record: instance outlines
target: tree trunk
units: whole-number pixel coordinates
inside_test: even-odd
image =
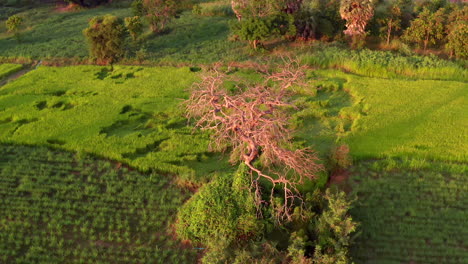
[[[387,42],[386,40],[387,46],[388,46],[390,42],[390,38],[392,30],[392,21],[391,19],[388,30],[387,31]]]
[[[254,50],[257,50],[258,45],[259,41],[257,40],[253,40],[253,44]]]
[[[429,33],[427,33],[424,41],[424,52],[426,52],[427,47],[429,40]]]

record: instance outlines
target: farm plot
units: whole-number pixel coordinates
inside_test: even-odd
[[[187,196],[171,184],[169,177],[156,174],[141,174],[120,164],[76,154],[39,147],[0,145],[0,263],[195,263],[196,251],[191,247],[183,246],[180,241],[174,240],[171,227],[175,213]]]
[[[21,144],[47,145],[69,150],[89,153],[127,163],[144,171],[153,170],[176,174],[183,180],[198,181],[203,177],[207,178],[211,172],[225,168],[228,164],[208,151],[209,135],[195,131],[187,125],[182,104],[183,99],[187,97],[186,91],[198,77],[188,68],[150,68],[117,66],[111,73],[106,67],[84,66],[59,68],[41,67],[0,88],[0,141]]]
[[[441,263],[452,264],[465,263],[468,258],[468,221],[468,181],[467,177],[468,166],[460,164],[428,163],[409,159],[405,161],[399,160],[385,160],[374,162],[363,162],[354,168],[351,177],[352,188],[358,199],[352,211],[353,218],[360,222],[361,235],[358,237],[352,252],[357,263],[379,263],[383,264],[398,263]]]

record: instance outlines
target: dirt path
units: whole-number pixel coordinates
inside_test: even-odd
[[[15,80],[27,73],[31,71],[36,69],[40,64],[40,62],[33,65],[28,65],[24,66],[24,68],[19,71],[9,75],[6,77],[0,80],[0,87],[4,86],[5,85],[11,81]]]

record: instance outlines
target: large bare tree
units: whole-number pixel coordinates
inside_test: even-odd
[[[287,109],[293,107],[288,101],[291,85],[305,85],[305,69],[294,62],[289,63],[280,70],[272,74],[267,74],[264,81],[258,84],[249,84],[215,69],[202,77],[202,81],[195,85],[187,102],[187,117],[197,119],[196,126],[202,129],[212,131],[212,140],[211,149],[217,151],[231,150],[230,161],[234,163],[243,162],[251,169],[251,186],[258,207],[265,203],[275,207],[277,220],[290,220],[293,207],[299,203],[302,207],[303,202],[298,189],[298,185],[302,184],[305,178],[313,179],[322,166],[317,163],[317,156],[310,148],[294,149],[291,140],[293,131],[289,129]],[[262,196],[262,186],[270,185],[269,201],[263,201]],[[224,88],[227,81],[237,83],[237,92],[230,92]],[[275,190],[280,190],[282,199],[280,203],[275,198]],[[269,184],[260,184],[261,180],[266,180]],[[259,166],[257,160],[261,162]]]

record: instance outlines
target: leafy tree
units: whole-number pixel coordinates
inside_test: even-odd
[[[380,26],[379,30],[381,37],[385,40],[387,45],[389,45],[392,35],[397,31],[401,29],[402,11],[397,1],[393,1],[388,5],[386,5],[384,9],[381,11],[382,13],[377,20],[377,21]]]
[[[133,40],[134,41],[136,41],[143,31],[143,25],[139,16],[135,16],[133,17],[127,17],[124,19],[125,23],[125,25]]]
[[[295,15],[295,23],[297,30],[298,37],[300,37],[304,39],[323,38],[329,39],[334,37],[338,32],[339,34],[344,26],[343,21],[340,16],[339,10],[340,6],[340,0],[304,0],[300,10]]]
[[[454,56],[458,58],[468,58],[468,6],[463,6],[465,7],[454,10],[450,15],[448,19],[447,34],[447,43],[445,47],[450,54],[450,56]]]
[[[79,5],[80,6],[88,8],[94,7],[99,5],[104,4],[109,2],[109,0],[66,0],[67,2]]]
[[[101,17],[94,17],[89,22],[89,27],[82,31],[88,40],[91,56],[99,61],[99,62],[109,64],[111,65],[122,57],[123,57],[125,49],[125,41],[126,31],[121,19],[115,16],[109,15]]]
[[[366,35],[365,29],[368,23],[374,14],[374,6],[371,0],[341,0],[340,9],[340,14],[342,19],[346,20],[346,29],[344,33],[352,38],[353,42],[353,46],[360,45]]]
[[[315,250],[313,260],[313,264],[346,264],[350,263],[348,248],[351,237],[350,238],[351,233],[355,232],[357,225],[349,215],[348,210],[350,209],[351,203],[346,197],[345,193],[340,191],[332,191],[327,188],[325,195],[328,205],[319,218],[317,226],[318,240]]]
[[[294,18],[290,15],[282,14],[278,14],[278,15],[266,17],[259,17],[255,18],[253,17],[244,19],[237,23],[231,25],[231,27],[233,34],[238,35],[241,40],[248,41],[251,47],[256,50],[258,48],[262,41],[275,37],[280,36],[286,36],[284,35],[294,36],[295,34]]]
[[[151,28],[152,32],[158,32],[162,31],[167,23],[175,16],[177,9],[177,2],[174,0],[143,0],[143,8]]]
[[[406,29],[402,39],[410,43],[417,43],[421,46],[422,45],[425,52],[429,44],[435,44],[439,41],[443,39],[444,35],[445,9],[439,9],[436,13],[431,13],[429,9],[425,8],[419,15],[418,18],[411,22],[410,27]]]
[[[13,15],[8,18],[6,22],[6,26],[8,30],[8,32],[13,33],[15,37],[19,42],[20,40],[19,29],[23,22],[23,18],[17,15]]]

